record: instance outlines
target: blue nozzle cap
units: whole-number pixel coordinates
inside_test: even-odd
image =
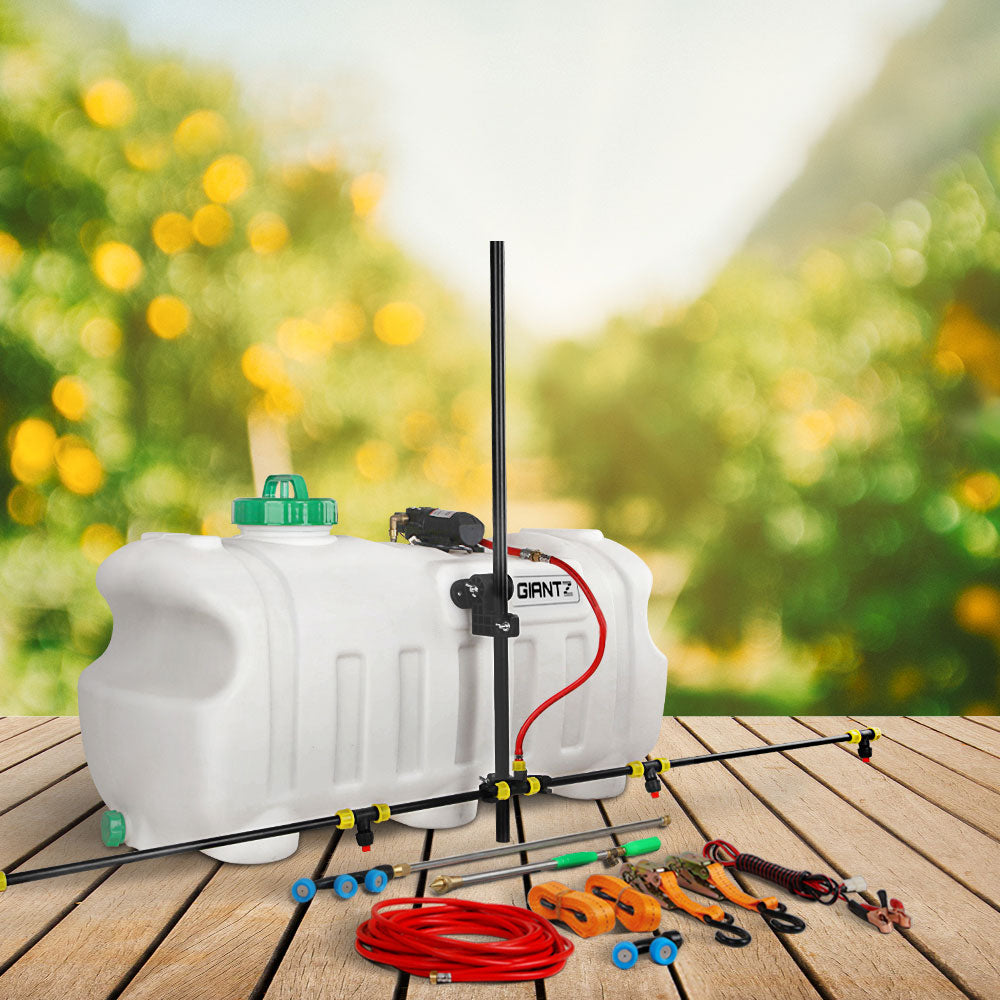
[[[315,896],[317,888],[314,882],[311,878],[299,878],[292,886],[291,891],[293,898],[298,902],[307,902]]]
[[[348,874],[342,874],[337,877],[333,884],[333,890],[341,899],[350,899],[355,895],[358,889],[358,884],[355,878]]]

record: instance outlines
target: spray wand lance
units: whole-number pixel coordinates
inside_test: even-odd
[[[660,849],[661,844],[658,837],[649,837],[597,852],[589,851],[573,852],[542,861],[485,872],[477,872],[460,875],[439,875],[430,884],[431,890],[439,896],[462,886],[476,885],[540,872],[573,868],[602,861],[611,866],[618,860],[652,853]]]

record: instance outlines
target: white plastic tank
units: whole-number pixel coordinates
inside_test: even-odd
[[[301,476],[269,476],[263,496],[234,502],[235,538],[152,532],[114,552],[99,568],[96,581],[114,616],[108,649],[82,673],[79,683],[80,720],[90,772],[108,808],[123,814],[125,843],[138,849],[328,815],[338,810],[472,790],[493,767],[492,640],[470,633],[470,613],[455,606],[449,592],[454,581],[491,570],[491,556],[333,535],[337,507],[331,499],[308,498]],[[666,659],[651,642],[646,614],[652,574],[638,556],[594,530],[534,531],[508,535],[508,545],[540,549],[570,563],[591,587],[608,622],[605,658],[592,678],[537,719],[524,742],[530,772],[555,775],[622,765],[651,751],[658,735],[666,687]],[[516,585],[510,608],[520,617],[520,635],[511,645],[511,734],[535,706],[584,672],[596,652],[598,629],[591,606],[562,572],[548,564],[512,559],[508,569]],[[207,851],[222,861],[250,863],[278,860],[296,850],[297,834]],[[430,828],[458,826],[474,819],[476,802],[400,816],[401,823]],[[560,788],[558,794],[581,798],[613,797],[624,789],[623,778]]]

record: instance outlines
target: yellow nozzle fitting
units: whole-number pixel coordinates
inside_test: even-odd
[[[849,741],[850,744],[856,744],[860,743],[861,739],[861,734],[859,730],[849,730],[848,734],[850,738]]]
[[[520,759],[515,759],[512,764],[512,773],[525,772],[527,771],[527,766],[525,761]]]
[[[376,809],[378,813],[378,818],[373,821],[376,823],[381,823],[387,821],[390,817],[390,808],[388,804],[382,803],[374,803],[371,807]]]
[[[496,784],[496,796],[498,801],[501,801],[509,799],[511,795],[510,785],[505,781],[498,781]]]
[[[0,870],[0,892],[5,891],[7,887],[7,881],[6,874]]]
[[[348,809],[344,809],[339,811],[335,814],[338,819],[337,828],[341,830],[345,830],[353,828],[355,824],[354,812]]]
[[[528,790],[525,795],[532,795],[538,793],[541,789],[541,781],[536,777],[532,777],[527,778],[528,784]]]
[[[631,772],[629,776],[634,777],[644,777],[644,766],[642,761],[631,761],[626,766],[630,768]]]
[[[660,765],[660,775],[665,774],[670,768],[670,761],[665,758],[651,758],[655,761],[658,761]]]

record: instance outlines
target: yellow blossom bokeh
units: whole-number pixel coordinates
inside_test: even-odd
[[[387,344],[397,346],[410,345],[420,338],[424,330],[425,323],[424,314],[419,307],[410,302],[400,301],[386,304],[376,312],[373,321],[373,326],[376,336]]]
[[[136,114],[136,101],[129,87],[123,81],[113,78],[104,78],[93,83],[85,92],[83,98],[83,106],[89,118],[97,125],[106,128],[116,128],[127,124]]]
[[[184,301],[174,295],[162,294],[151,300],[146,310],[146,319],[149,327],[158,337],[168,340],[176,339],[188,330],[191,320],[191,310]]]
[[[206,195],[211,201],[221,204],[229,204],[243,196],[249,187],[252,179],[252,170],[247,160],[236,154],[226,154],[213,161],[205,170],[202,180],[202,186]]]
[[[131,290],[138,284],[143,275],[143,263],[138,253],[129,245],[116,241],[108,241],[98,246],[93,256],[93,268],[99,279],[111,289],[122,292]]]

